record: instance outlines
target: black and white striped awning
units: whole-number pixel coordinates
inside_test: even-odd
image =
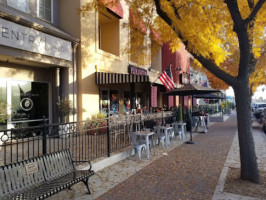
[[[109,84],[126,83],[132,83],[149,82],[149,77],[146,75],[134,75],[128,74],[112,73],[100,72],[96,72],[95,75],[96,84]]]

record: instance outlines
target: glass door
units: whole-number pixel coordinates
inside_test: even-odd
[[[7,79],[0,79],[0,102],[5,102],[6,111],[9,116],[7,120],[3,123],[0,123],[0,126],[8,129],[13,128],[34,126],[41,125],[44,119],[48,120],[49,116],[49,84],[47,83],[34,82],[17,80]]]

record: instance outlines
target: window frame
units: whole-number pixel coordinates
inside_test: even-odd
[[[97,41],[95,46],[96,48],[96,52],[101,54],[102,55],[116,59],[120,61],[122,56],[120,46],[121,48],[121,37],[120,33],[121,29],[121,22],[119,18],[110,11],[109,12],[107,8],[105,11],[101,11],[95,12],[96,16],[96,25],[98,28],[96,35],[96,41]],[[102,23],[100,23],[100,15],[107,16],[113,21],[117,20],[118,26],[118,47],[117,46],[118,55],[112,52],[107,51],[101,48],[103,47],[102,38],[103,38],[101,32],[103,28]]]
[[[29,11],[29,0],[24,0],[26,4],[26,9],[25,7],[26,10],[19,9],[19,7],[16,7],[13,5],[11,3],[12,0],[8,0],[6,1],[7,5],[8,6],[15,9],[25,13],[28,13]]]
[[[54,21],[54,12],[53,14],[54,8],[54,0],[51,0],[51,21],[48,20],[44,18],[40,17],[40,0],[37,0],[37,17],[41,19],[50,23],[53,23]]]

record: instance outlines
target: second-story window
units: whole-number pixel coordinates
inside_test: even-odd
[[[52,22],[52,20],[53,0],[38,0],[37,8],[38,16],[38,17],[47,21]]]
[[[24,12],[28,12],[28,0],[7,0],[7,5],[16,9]]]
[[[106,12],[102,11],[103,12],[99,12],[99,19],[98,23],[99,23],[98,27],[99,41],[99,49],[117,56],[121,55],[120,54],[120,49],[119,44],[120,46],[119,35],[120,29],[119,18],[107,11]]]

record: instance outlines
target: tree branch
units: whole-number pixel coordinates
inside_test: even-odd
[[[231,16],[234,23],[234,29],[232,29],[236,32],[241,32],[241,29],[243,22],[240,11],[239,10],[238,3],[237,5],[237,0],[225,0],[224,2],[226,3]]]
[[[249,24],[252,20],[253,21],[256,16],[258,12],[261,8],[265,2],[266,0],[259,0],[255,7],[254,8],[251,13],[244,21],[245,24]]]
[[[192,54],[204,67],[205,68],[217,77],[224,81],[227,84],[233,87],[235,84],[237,80],[237,78],[232,76],[219,68],[216,64],[209,59],[206,58],[200,55],[197,55],[193,53]]]
[[[156,6],[157,14],[163,19],[164,19],[165,22],[171,27],[172,27],[172,23],[173,23],[169,16],[168,17],[167,13],[162,10],[160,0],[154,0],[155,6]]]
[[[175,6],[174,2],[171,2],[171,5],[177,18],[180,20],[181,20],[181,18],[178,12],[178,10],[184,6],[186,4],[184,4],[181,6],[177,8]],[[169,0],[168,0],[169,2],[171,1]]]

